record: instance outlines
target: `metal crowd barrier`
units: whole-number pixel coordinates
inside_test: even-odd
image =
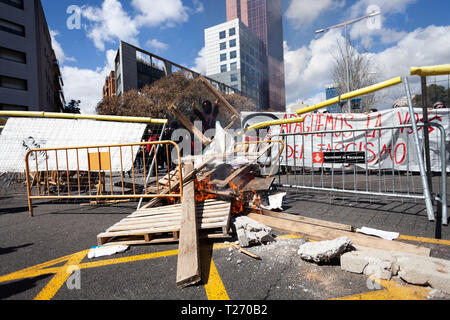
[[[285,148],[284,155],[280,158],[278,166],[286,168],[286,174],[282,175],[280,170],[278,174],[278,185],[289,188],[296,189],[313,190],[321,192],[353,194],[357,196],[386,197],[398,198],[424,201],[430,221],[434,221],[434,212],[432,201],[438,201],[441,205],[443,225],[448,223],[447,204],[446,168],[447,168],[445,132],[443,126],[435,123],[430,123],[426,125],[416,125],[420,127],[432,126],[438,129],[440,133],[440,164],[441,180],[439,193],[431,194],[428,185],[423,183],[426,178],[420,170],[412,170],[410,162],[410,154],[405,151],[416,146],[416,142],[406,138],[406,144],[401,151],[397,152],[399,148],[394,145],[396,130],[412,130],[413,124],[391,127],[384,127],[364,129],[321,131],[278,135],[283,139],[285,145],[293,145],[290,150]],[[316,146],[324,146],[324,135],[329,135],[328,141],[337,155],[341,150],[354,159],[350,159],[345,163],[337,163],[331,159],[329,163],[325,163],[322,158],[314,160],[314,156],[323,157],[323,150]],[[382,153],[381,135],[391,134],[390,143],[384,154],[375,155],[370,146]],[[386,168],[379,159],[383,157],[392,157],[391,166]],[[311,152],[303,152],[305,144],[310,144]],[[420,163],[415,166],[423,167],[424,163]],[[401,161],[403,169],[398,169]],[[296,153],[304,153],[298,157]],[[358,157],[363,160],[358,162]]]
[[[183,181],[180,150],[177,144],[171,141],[157,141],[153,142],[112,145],[35,149],[27,152],[25,159],[26,182],[30,215],[33,216],[32,200],[85,200],[106,201],[117,201],[134,199],[164,198],[181,200],[183,192]],[[167,165],[167,175],[163,178],[158,170],[158,161],[164,161]],[[172,148],[175,148],[178,159],[171,159]],[[149,171],[155,171],[152,175],[155,179],[147,179]],[[173,188],[175,181],[180,183],[177,188]],[[178,163],[178,165],[172,167],[172,163]]]

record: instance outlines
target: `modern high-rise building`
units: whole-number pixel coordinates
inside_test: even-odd
[[[244,24],[263,42],[264,46],[266,59],[264,77],[267,89],[267,103],[269,107],[274,110],[285,110],[286,99],[285,86],[284,54],[283,39],[282,0],[226,0],[226,4],[227,22],[237,18]]]
[[[49,30],[40,0],[0,0],[0,110],[23,111],[37,111],[60,112],[65,105],[63,90],[63,83],[58,62],[55,55]]]
[[[194,71],[161,57],[134,46],[123,41],[121,41],[115,60],[115,69],[106,80],[103,90],[103,96],[108,95],[110,87],[114,82],[116,87],[115,95],[119,97],[124,93],[130,90],[135,89],[139,90],[162,78],[179,71],[189,74],[192,78],[196,78],[199,74]],[[223,93],[234,93],[239,91],[229,86],[210,78],[205,77],[213,87]]]
[[[238,19],[236,19],[205,29],[205,48],[207,60],[207,76],[208,76],[220,82],[225,83],[240,91],[242,95],[252,100],[260,109],[267,109],[267,101],[264,97],[263,83],[264,79],[264,63],[265,63],[263,43],[249,30],[247,26]]]

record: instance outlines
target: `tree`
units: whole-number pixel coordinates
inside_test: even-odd
[[[427,86],[427,99],[428,107],[432,107],[437,101],[442,102],[448,107],[450,107],[450,88],[446,89],[444,86],[433,84],[431,84]],[[421,105],[422,98],[422,94],[416,96],[416,98],[419,104]]]
[[[79,106],[81,102],[80,100],[76,100],[72,99],[66,106],[64,106],[62,111],[63,113],[80,114],[81,112]]]
[[[376,74],[376,70],[373,69],[373,65],[369,55],[363,53],[359,53],[352,45],[349,39],[349,49],[348,56],[350,75],[350,91],[352,91],[372,85],[378,82]],[[332,78],[337,87],[339,94],[343,94],[348,92],[346,58],[347,54],[345,46],[338,41],[337,44],[336,50],[331,52],[334,60],[334,64],[332,72]],[[350,112],[367,112],[373,107],[376,102],[376,98],[375,94],[370,94],[362,97],[362,110],[353,110]]]
[[[199,82],[187,77],[182,72],[178,72],[163,78],[139,90],[131,90],[126,92],[120,97],[105,97],[97,106],[97,113],[103,115],[135,116],[140,117],[167,118],[171,120],[175,120],[168,109],[171,104],[176,103],[177,108],[183,112],[193,122],[197,120],[192,109],[196,106],[200,108],[203,101],[208,100],[213,102],[217,99],[206,87]],[[238,111],[253,111],[257,109],[254,103],[250,100],[237,94],[224,95],[224,98]],[[227,109],[222,106],[219,113],[218,120],[226,124],[230,123],[231,115]]]

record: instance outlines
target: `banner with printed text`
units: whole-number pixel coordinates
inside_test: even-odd
[[[303,115],[304,122],[274,126],[256,131],[249,131],[247,135],[248,139],[252,137],[262,139],[270,137],[273,139],[284,133],[302,135],[291,135],[287,137],[286,145],[280,164],[285,166],[338,168],[350,164],[371,170],[390,169],[409,171],[419,171],[419,160],[412,127],[403,128],[404,125],[411,125],[411,119],[408,108],[398,108],[374,113],[358,114],[327,114],[319,113]],[[429,121],[440,124],[445,128],[446,142],[446,151],[441,149],[441,138],[440,131],[434,127],[428,127],[430,141],[430,156],[433,171],[441,172],[441,152],[445,152],[448,172],[450,168],[449,154],[450,134],[450,109],[445,109],[429,110]],[[265,121],[300,117],[296,115],[283,113],[248,113],[242,113],[242,124],[243,128]],[[419,125],[423,124],[422,109],[415,109],[415,117]],[[423,134],[424,128],[419,126],[418,130],[421,146],[423,146]]]

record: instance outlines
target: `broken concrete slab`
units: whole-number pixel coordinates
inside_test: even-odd
[[[397,275],[404,281],[410,284],[428,286],[446,293],[450,295],[450,261],[441,259],[391,251],[382,250],[364,247],[356,246],[356,251],[349,252],[342,255],[340,260],[342,269],[349,272],[364,274],[368,276],[372,276],[379,279],[388,280]]]
[[[348,252],[342,255],[340,260],[341,264],[341,269],[349,272],[362,274],[375,277],[379,279],[389,280],[398,273],[398,267],[396,257],[393,256],[391,252],[387,251],[364,247],[357,246],[355,251]]]
[[[340,257],[344,253],[352,249],[352,241],[348,238],[343,237],[332,240],[323,241],[317,242],[309,242],[304,244],[299,247],[298,253],[303,260],[316,262],[317,263],[325,262],[329,262],[334,259]]]
[[[436,258],[410,255],[401,255],[395,253],[399,269],[398,274],[401,279],[410,284],[423,285],[428,285],[445,293],[450,294],[450,261]]]
[[[233,219],[233,224],[236,233],[238,237],[239,243],[241,247],[248,247],[255,244],[265,243],[270,242],[275,240],[271,235],[272,229],[254,220],[244,216],[240,216]]]

